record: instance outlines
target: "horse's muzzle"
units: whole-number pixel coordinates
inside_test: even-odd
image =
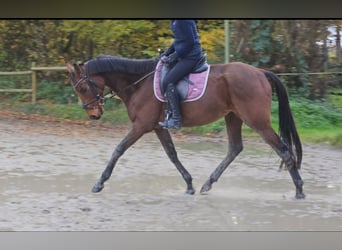
[[[98,107],[91,109],[87,110],[88,115],[89,119],[94,120],[99,120],[102,116],[104,112],[103,107],[99,106]]]
[[[91,115],[90,114],[89,119],[94,120],[99,120],[101,117],[101,115]]]

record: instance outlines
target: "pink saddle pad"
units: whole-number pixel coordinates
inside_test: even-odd
[[[182,102],[188,102],[195,101],[201,98],[205,92],[207,86],[208,78],[210,70],[210,65],[208,65],[208,69],[202,72],[198,73],[190,73],[187,80],[183,79],[176,85],[182,85],[184,93],[184,83],[187,89],[182,98]],[[168,101],[162,93],[161,86],[161,80],[162,76],[163,64],[162,60],[160,60],[157,65],[154,77],[154,94],[158,100],[164,102]]]

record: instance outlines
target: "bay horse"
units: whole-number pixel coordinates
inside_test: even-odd
[[[274,73],[240,62],[233,62],[225,64],[211,64],[206,92],[199,100],[191,102],[182,102],[181,111],[183,119],[182,126],[187,127],[204,125],[215,121],[223,117],[225,120],[229,146],[227,155],[212,173],[202,187],[200,193],[208,192],[229,165],[243,149],[241,130],[243,122],[257,132],[263,139],[279,156],[289,172],[295,186],[297,199],[305,198],[303,191],[303,181],[299,173],[302,160],[302,147],[290,107],[287,93],[279,78]],[[100,192],[104,187],[104,182],[109,179],[118,160],[128,148],[146,133],[154,131],[161,143],[167,155],[182,176],[187,185],[186,194],[195,194],[192,182],[192,177],[179,160],[169,131],[157,124],[164,119],[165,104],[157,99],[154,94],[153,86],[154,72],[159,59],[132,59],[106,55],[101,55],[81,64],[67,64],[72,86],[78,95],[83,104],[82,105],[90,119],[100,119],[104,111],[103,107],[105,98],[104,92],[105,86],[109,87],[114,95],[118,96],[126,106],[129,118],[132,122],[130,131],[115,148],[107,165],[99,179],[93,187],[92,192]],[[279,127],[279,135],[271,128],[271,114],[272,86],[272,82],[278,99]]]

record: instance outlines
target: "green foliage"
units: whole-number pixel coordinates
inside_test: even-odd
[[[37,96],[38,100],[46,100],[52,103],[62,104],[73,103],[77,102],[77,97],[71,85],[69,85],[65,86],[63,83],[59,82],[48,82],[42,81],[44,82],[39,82],[37,90]]]
[[[333,145],[337,145],[342,146],[342,108],[333,107],[330,102],[317,100],[311,100],[301,97],[298,95],[294,95],[290,97],[290,105],[296,124],[296,126],[302,139],[313,142],[327,142]],[[278,129],[278,105],[277,101],[272,101],[272,123],[274,128]]]
[[[304,141],[317,142],[327,142],[333,145],[342,146],[342,108],[334,108],[329,102],[306,99],[298,96],[291,96],[290,106],[296,123],[297,128],[301,137]],[[221,119],[213,123],[205,126],[189,128],[183,128],[182,131],[190,133],[194,133],[210,135],[211,134],[225,133],[225,123],[223,119]],[[276,132],[277,131],[279,122],[278,117],[278,102],[273,100],[271,109],[272,119],[272,126]],[[255,132],[245,125],[243,127],[243,136],[256,136]]]
[[[330,93],[327,98],[329,101],[333,106],[333,107],[342,109],[342,89],[332,89],[331,88]]]
[[[232,61],[240,61],[271,70],[280,65],[284,72],[296,72],[303,73],[298,76],[285,76],[281,79],[287,86],[294,115],[300,131],[304,134],[308,131],[320,131],[332,140],[341,137],[329,132],[341,127],[341,111],[342,101],[340,95],[329,95],[333,91],[339,93],[341,86],[341,76],[335,76],[315,85],[306,73],[321,71],[324,62],[322,55],[322,43],[329,34],[329,27],[340,24],[340,20],[262,20],[229,20],[230,54]],[[165,50],[173,41],[169,20],[133,20],[85,19],[81,20],[73,19],[66,20],[19,19],[0,20],[0,71],[6,71],[29,70],[33,61],[38,66],[55,66],[87,60],[100,54],[108,54],[132,58],[150,58],[158,55],[158,48]],[[63,74],[47,73],[39,72],[38,77],[38,105],[27,105],[31,98],[31,93],[0,93],[0,99],[24,103],[29,112],[53,113],[58,116],[64,117],[85,118],[84,110],[78,109],[77,98]],[[223,20],[201,20],[197,21],[203,49],[207,52],[209,63],[220,63],[224,62],[225,37]],[[123,123],[128,121],[127,114],[123,105],[110,101],[106,105],[106,111],[103,120],[112,123]],[[0,77],[0,88],[30,88],[30,79],[13,79]],[[184,131],[195,131],[201,133],[225,133],[224,121],[222,119],[207,126],[192,128]],[[314,87],[321,87],[323,83],[325,89],[331,87],[335,89],[323,92],[329,94],[319,97],[322,101],[308,100],[308,98],[317,98],[312,94]],[[277,126],[277,106],[273,104],[273,124]],[[331,70],[340,71],[341,67],[330,63]]]
[[[292,96],[290,104],[297,126],[302,129],[310,129],[314,128],[325,129],[341,127],[342,123],[342,109],[337,109],[331,106],[332,105],[328,102],[316,100],[310,100],[303,98],[298,97],[294,98]],[[277,115],[278,111],[278,107],[277,102],[273,102],[272,107],[272,116],[277,123],[278,121]]]
[[[338,107],[332,105],[326,101],[310,100],[297,95],[292,94],[289,99],[294,118],[301,137],[304,141],[325,142],[336,145],[342,145],[342,106]],[[1,101],[0,108],[8,108],[27,113],[36,113],[46,115],[50,115],[65,119],[82,120],[88,120],[86,113],[80,106],[77,99],[74,95],[73,90],[69,87],[57,82],[39,84],[38,99],[37,105],[31,105],[29,100],[24,101],[22,100],[18,101],[18,96],[23,94],[17,94],[12,97],[1,97]],[[104,122],[116,125],[128,124],[129,121],[125,106],[119,101],[115,99],[106,101],[105,108],[105,113],[99,122]],[[208,135],[221,134],[225,135],[226,131],[224,119],[221,119],[205,126],[189,128],[183,128],[182,131],[186,133],[195,133]],[[278,104],[276,99],[272,103],[272,125],[276,132],[278,129]],[[250,128],[243,125],[243,136],[257,136]]]
[[[101,122],[106,122],[115,125],[121,125],[128,124],[130,123],[126,109],[125,105],[121,102],[116,100],[108,100],[105,105],[105,112],[101,119],[103,121]]]
[[[11,76],[0,76],[0,89],[29,89],[31,88],[30,77],[31,76],[25,75],[15,75]],[[22,93],[12,92],[0,92],[0,101],[2,97],[3,98],[10,98],[17,101],[24,101],[31,100],[31,93],[26,93],[20,92]]]
[[[28,19],[18,20],[0,20],[0,71],[28,70],[32,62],[36,62],[37,66],[51,66],[64,65],[66,61],[71,62],[85,61],[100,54],[109,54],[132,58],[148,58],[157,56],[159,47],[164,50],[172,43],[173,39],[169,20],[145,20],[139,19],[135,20],[125,19],[115,20],[101,19],[65,20],[61,19],[53,20]],[[321,55],[322,49],[317,45],[329,35],[328,27],[339,24],[339,20],[245,20],[230,20],[230,54],[232,59],[242,61],[259,67],[270,68],[276,65],[282,65],[289,72],[300,72],[317,71],[322,65]],[[209,63],[222,63],[224,59],[225,40],[224,27],[224,20],[212,20],[200,19],[197,23],[201,39],[202,45],[207,54]],[[307,75],[303,74],[291,81],[292,86],[299,87],[309,83]]]
[[[251,43],[249,46],[255,50],[257,56],[256,56],[255,60],[251,64],[257,67],[261,66],[266,65],[270,62],[271,56],[272,46],[272,42],[271,38],[273,22],[272,20],[252,20],[250,25],[252,32],[253,36],[252,37]]]
[[[217,134],[223,132],[225,132],[225,123],[224,119],[219,119],[219,120],[205,126],[199,126],[187,128],[183,128],[182,131],[189,133],[194,133],[210,135],[211,134]]]
[[[224,29],[224,24],[223,20],[199,20],[198,24],[197,24],[201,42],[203,48],[206,52],[208,57],[208,63],[222,63],[224,60],[224,36],[225,38]]]

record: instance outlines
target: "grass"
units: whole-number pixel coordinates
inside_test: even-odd
[[[301,138],[304,142],[325,143],[337,146],[342,147],[342,109],[333,109],[326,104],[308,101],[303,102],[293,102],[291,105],[297,128]],[[77,104],[55,104],[44,101],[39,101],[36,105],[26,102],[1,102],[0,109],[8,109],[21,112],[53,116],[63,119],[80,120],[88,121],[88,117],[83,109]],[[121,103],[116,103],[112,101],[108,101],[106,105],[104,114],[99,122],[115,125],[127,125],[129,122],[125,106]],[[188,128],[183,128],[181,132],[210,136],[212,135],[225,134],[225,123],[223,118],[213,123],[203,126]],[[272,110],[272,125],[276,132],[278,130],[277,105],[274,103]],[[242,130],[244,137],[257,137],[258,135],[251,129],[244,125]]]
[[[303,142],[326,143],[342,147],[342,89],[333,89],[333,95],[328,95],[326,100],[310,100],[297,95],[291,95],[289,98],[291,107],[299,134]],[[0,109],[8,109],[21,112],[48,115],[64,119],[79,120],[88,120],[86,113],[77,103],[77,99],[71,87],[58,83],[40,83],[38,86],[38,102],[34,105],[30,103],[30,94],[5,94],[0,95]],[[107,101],[104,114],[99,122],[109,123],[115,125],[127,125],[129,122],[125,106],[119,101],[115,99]],[[224,119],[221,119],[213,123],[204,126],[188,128],[183,128],[181,132],[188,133],[193,133],[201,135],[213,135],[226,134]],[[272,126],[278,132],[278,108],[277,101],[272,102]],[[243,126],[243,133],[244,137],[257,137],[256,133],[246,126]]]
[[[55,117],[63,119],[78,120],[85,121],[89,120],[89,119],[86,113],[79,104],[57,104],[51,103],[44,101],[40,101],[35,104],[32,104],[28,102],[16,102],[14,103],[10,102],[0,102],[0,109],[6,109],[14,111],[21,112],[29,114],[35,114],[46,115]],[[124,125],[129,123],[129,121],[125,107],[121,104],[114,104],[112,103],[105,106],[105,110],[104,114],[99,122],[105,123],[109,123],[113,125]]]
[[[290,104],[299,134],[303,142],[320,143],[325,143],[336,146],[342,147],[342,96],[329,96],[328,101],[314,100],[310,100],[300,97],[292,97]],[[225,132],[225,124],[223,119],[220,120],[206,126],[182,129],[186,132],[210,135]],[[273,101],[272,106],[272,126],[277,133],[278,130],[278,105],[276,101]],[[258,135],[250,128],[244,125],[242,130],[243,135],[249,137],[257,137]]]
[[[332,89],[331,88],[330,93],[334,93],[328,96],[328,100],[334,107],[338,108],[342,108],[342,89]]]

